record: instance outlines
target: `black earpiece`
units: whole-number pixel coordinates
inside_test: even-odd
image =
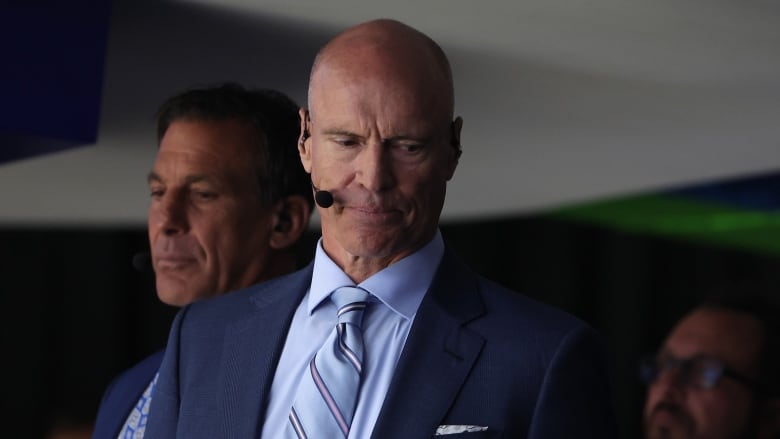
[[[274,232],[284,232],[288,231],[291,225],[291,219],[285,205],[283,209],[278,214],[278,221],[274,228]]]

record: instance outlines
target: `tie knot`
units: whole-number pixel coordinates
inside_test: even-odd
[[[339,323],[351,323],[360,326],[362,322],[362,316],[367,304],[367,300],[370,294],[365,290],[358,287],[340,287],[333,292],[330,297],[332,301],[338,309],[338,319]]]

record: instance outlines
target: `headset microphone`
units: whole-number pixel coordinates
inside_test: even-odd
[[[141,251],[136,253],[132,257],[132,265],[135,270],[142,273],[149,271],[152,267],[151,254],[147,251]]]
[[[311,185],[315,192],[314,197],[316,204],[323,208],[328,208],[333,205],[334,200],[333,195],[328,191],[324,190],[320,190],[314,185],[312,180]]]

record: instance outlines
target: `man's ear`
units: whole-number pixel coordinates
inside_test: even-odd
[[[450,142],[453,150],[447,176],[448,181],[452,178],[459,161],[462,151],[460,139],[461,139],[461,131],[463,124],[463,119],[459,116],[453,120],[451,125]]]
[[[311,210],[310,203],[303,196],[297,195],[293,195],[278,201],[274,206],[275,214],[273,227],[270,239],[270,247],[276,250],[281,250],[291,246],[297,242],[308,226]]]
[[[299,108],[300,132],[298,142],[298,148],[302,164],[307,173],[311,174],[311,142],[310,137],[311,123],[308,110],[304,108]]]

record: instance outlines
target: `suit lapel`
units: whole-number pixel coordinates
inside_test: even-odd
[[[437,427],[448,411],[484,345],[484,339],[464,326],[485,313],[485,308],[477,288],[477,277],[453,254],[446,250],[431,288],[421,303],[372,434],[372,439],[393,438],[423,438],[432,437]]]
[[[261,284],[258,290],[249,296],[247,306],[252,308],[248,316],[231,324],[225,332],[225,347],[221,369],[220,402],[221,418],[224,423],[221,428],[226,437],[236,438],[259,437],[274,374],[294,312],[310,285],[313,265],[289,276]]]

